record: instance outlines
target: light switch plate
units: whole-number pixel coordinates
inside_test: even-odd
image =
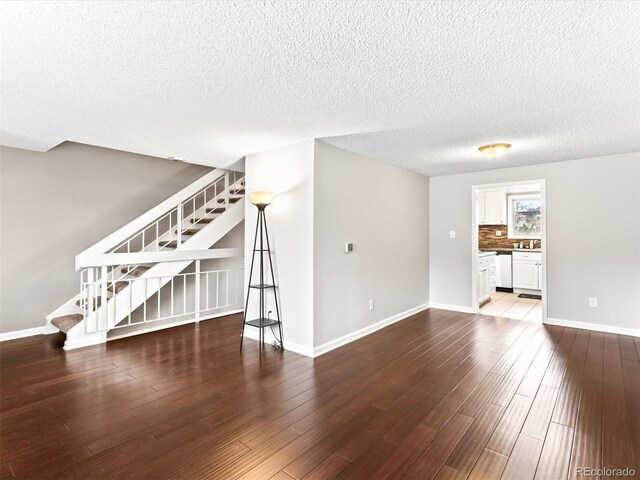
[[[598,302],[596,297],[589,297],[588,301],[589,303],[589,307],[593,308],[597,308],[598,306]]]
[[[450,230],[449,235],[449,237],[453,239],[454,238],[456,237],[456,231],[454,230]]]
[[[502,232],[500,231],[496,231],[496,236],[498,237],[502,236]]]
[[[353,251],[353,243],[348,242],[350,243],[345,243],[345,247],[344,251],[345,253],[349,253]]]

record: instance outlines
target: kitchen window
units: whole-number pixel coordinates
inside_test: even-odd
[[[518,194],[518,195],[508,195],[508,237],[515,239],[541,239],[542,226],[541,207],[541,198],[540,194]]]

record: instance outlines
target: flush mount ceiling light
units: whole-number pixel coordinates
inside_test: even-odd
[[[494,158],[504,155],[511,146],[511,144],[505,143],[499,143],[495,144],[485,145],[478,148],[479,151],[489,157]]]

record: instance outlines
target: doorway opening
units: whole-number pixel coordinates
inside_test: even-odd
[[[538,323],[545,323],[547,316],[546,203],[546,180],[531,180],[472,186],[472,279],[472,305],[475,311],[482,314]]]

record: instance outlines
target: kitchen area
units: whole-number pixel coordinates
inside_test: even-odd
[[[542,244],[543,232],[541,183],[481,188],[476,189],[476,207],[478,267],[476,285],[479,309],[481,314],[537,322],[542,322],[543,267]]]

